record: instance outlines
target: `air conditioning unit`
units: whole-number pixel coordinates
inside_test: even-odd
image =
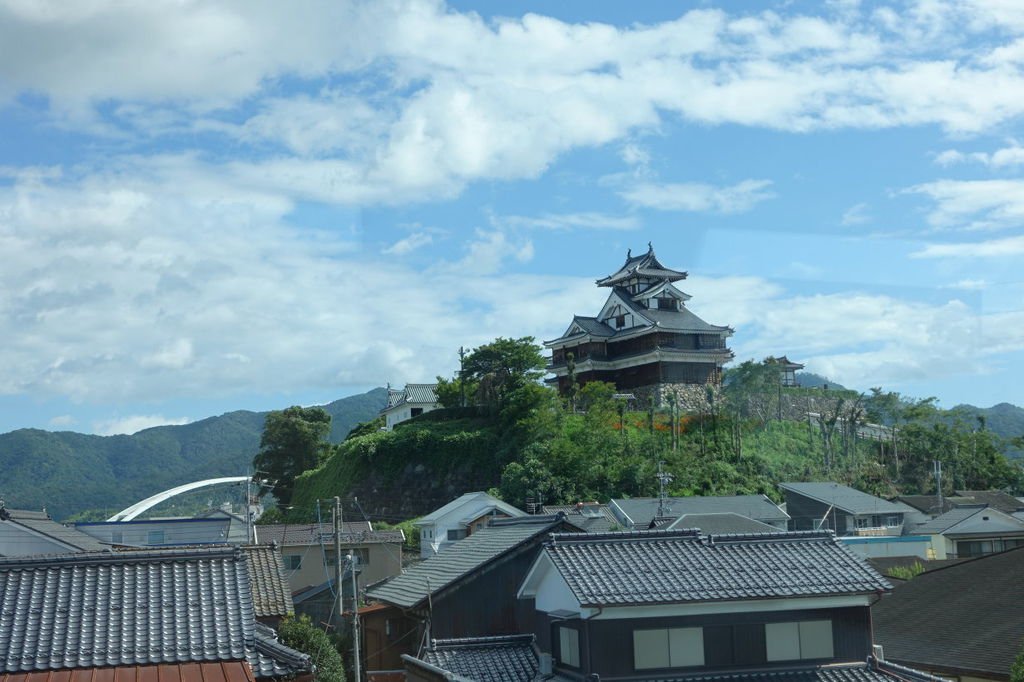
[[[538,664],[539,662],[539,674],[544,675],[551,675],[553,672],[553,662],[551,653],[542,653],[539,654]]]

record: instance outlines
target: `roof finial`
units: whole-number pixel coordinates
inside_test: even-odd
[[[630,248],[628,249],[627,250],[627,260],[631,258],[631,248]]]
[[[649,252],[653,252],[653,248],[652,243],[650,240],[648,243],[649,248]]]

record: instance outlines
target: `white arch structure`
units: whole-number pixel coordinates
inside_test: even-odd
[[[185,484],[162,492],[136,503],[107,519],[108,522],[129,521],[134,519],[140,514],[167,499],[189,491],[205,487],[230,483],[239,483],[251,480],[249,476],[238,476],[211,479]]]

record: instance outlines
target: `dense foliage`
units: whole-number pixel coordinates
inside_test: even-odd
[[[266,418],[259,451],[253,461],[256,478],[262,482],[261,493],[272,491],[280,504],[288,506],[291,502],[295,479],[300,474],[317,466],[331,448],[326,438],[330,431],[331,417],[323,408],[294,406],[269,413]]]
[[[345,674],[341,655],[327,634],[314,626],[306,614],[296,618],[287,618],[281,621],[278,630],[280,641],[284,644],[303,653],[310,655],[316,668],[316,679],[321,682],[345,682]]]
[[[943,461],[945,494],[957,489],[1022,489],[1022,468],[1001,454],[1007,443],[982,422],[962,419],[962,412],[939,410],[931,399],[914,400],[876,388],[868,395],[835,388],[780,388],[778,365],[770,360],[760,363],[747,362],[728,372],[723,389],[708,391],[704,408],[684,415],[670,405],[636,412],[616,397],[613,386],[596,382],[580,387],[569,402],[534,380],[535,365],[529,361],[521,377],[503,380],[501,397],[488,403],[488,393],[479,391],[480,371],[465,372],[443,388],[453,405],[461,402],[461,380],[474,382],[469,394],[478,407],[436,411],[398,426],[393,432],[370,432],[345,442],[320,468],[302,475],[297,482],[296,499],[301,506],[347,492],[371,476],[377,485],[398,479],[415,484],[409,473],[412,466],[434,481],[456,482],[458,492],[491,488],[509,502],[524,507],[528,501],[551,504],[657,494],[659,461],[672,478],[667,490],[670,495],[725,495],[762,493],[779,500],[778,482],[789,480],[835,480],[881,496],[934,492],[933,459]],[[499,342],[507,349],[533,343],[531,338]]]

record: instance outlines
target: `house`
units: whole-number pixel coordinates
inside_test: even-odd
[[[330,627],[333,634],[347,632],[349,627],[349,615],[339,608],[336,586],[333,578],[316,586],[312,586],[299,590],[292,595],[296,612],[301,615],[309,616],[312,623],[321,628]],[[352,602],[352,566],[346,563],[343,567],[341,583],[343,606],[350,609]],[[356,567],[357,581],[360,570]]]
[[[406,665],[405,679],[409,682],[431,682],[438,680],[462,679],[483,682],[509,682],[517,680],[535,680],[538,673],[538,657],[533,634],[438,640],[433,640],[419,659],[405,654],[403,658]]]
[[[525,512],[484,492],[473,492],[464,494],[433,512],[418,519],[413,524],[419,528],[421,544],[421,558],[429,558],[456,542],[470,535],[476,530],[485,526],[490,519],[497,518],[526,516]]]
[[[965,490],[957,490],[955,495],[940,497],[936,495],[909,495],[899,496],[897,500],[906,504],[928,516],[919,522],[923,523],[928,520],[957,507],[987,505],[1007,514],[1019,514],[1024,512],[1024,504],[1017,498],[1002,491],[996,490],[977,491]]]
[[[876,642],[881,645],[887,659],[928,671],[940,676],[963,680],[1009,680],[1011,667],[1024,639],[1024,547],[961,562],[917,576],[874,605],[871,610]]]
[[[396,389],[388,388],[388,402],[381,412],[385,417],[385,429],[391,431],[396,424],[406,421],[422,414],[439,408],[440,404],[436,394],[436,384],[408,384],[402,389]]]
[[[751,495],[704,497],[700,496],[682,497],[612,499],[608,507],[624,529],[644,530],[666,519],[674,519],[686,514],[732,513],[767,524],[779,530],[786,530],[790,516],[763,494]]]
[[[94,538],[77,530],[54,521],[45,510],[41,511],[22,510],[6,508],[0,500],[0,557],[28,556],[32,555],[59,554],[82,551],[102,551],[110,548]]]
[[[554,531],[579,530],[566,523],[564,515],[495,518],[485,527],[437,555],[408,567],[404,573],[367,590],[366,598],[381,605],[363,624],[365,670],[394,670],[402,667],[401,654],[416,654],[424,638],[462,638],[532,632],[534,613],[531,605],[516,599],[516,590],[548,535]]]
[[[973,557],[999,552],[1024,545],[1024,520],[982,504],[977,505],[955,507],[949,511],[914,529],[915,535],[930,536],[934,559]]]
[[[687,273],[662,266],[650,244],[647,253],[635,257],[628,253],[625,262],[615,273],[596,282],[598,286],[610,288],[609,296],[596,317],[575,316],[562,336],[544,343],[552,352],[549,369],[560,392],[565,394],[573,381],[582,386],[591,381],[611,382],[620,390],[660,401],[665,390],[675,392],[696,386],[703,395],[703,385],[720,385],[723,365],[734,357],[725,340],[734,333],[731,328],[707,323],[687,308],[686,303],[691,297],[673,284],[686,278]]]
[[[622,526],[610,509],[608,505],[591,502],[585,503],[581,502],[574,505],[546,505],[541,507],[541,514],[548,515],[562,513],[566,515],[568,522],[586,532],[606,532],[612,530],[621,530]]]
[[[788,532],[768,534],[703,535],[692,530],[551,535],[521,584],[517,597],[536,607],[533,635],[539,652],[539,670],[561,680],[609,679],[636,680],[699,678],[703,680],[840,680],[927,679],[911,671],[895,676],[884,662],[874,659],[869,606],[891,585],[828,532]]]
[[[903,532],[904,516],[907,512],[906,507],[834,482],[788,482],[778,484],[785,496],[787,511],[791,518],[791,530],[811,530],[828,529],[833,531],[839,536],[900,536]]]
[[[283,618],[294,615],[295,611],[290,588],[284,573],[284,568],[279,549],[276,545],[247,545],[242,547],[248,565],[254,614],[257,621],[275,628]]]
[[[275,641],[272,630],[256,622],[248,558],[240,548],[221,547],[149,551],[111,552],[0,559],[0,654],[0,676],[18,682],[48,674],[56,679],[205,681],[250,682],[261,679],[311,678],[312,664],[310,658]]]
[[[332,523],[316,524],[271,524],[255,526],[255,533],[260,544],[275,543],[280,549],[287,579],[293,593],[313,587],[321,586],[334,579],[335,573],[334,531]],[[352,553],[358,558],[360,567],[358,578],[359,589],[402,572],[402,548],[406,537],[401,530],[376,531],[370,522],[342,522],[341,543],[342,558]]]
[[[78,522],[74,525],[77,530],[94,538],[105,545],[113,545],[125,547],[166,547],[227,544],[229,537],[232,520],[228,517],[219,515],[207,518],[192,518],[188,517],[168,518],[136,519],[127,521]]]

